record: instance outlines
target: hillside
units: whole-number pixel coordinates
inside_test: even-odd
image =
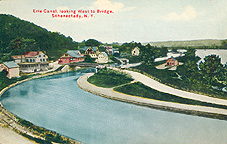
[[[64,53],[69,49],[73,49],[77,48],[78,44],[78,43],[73,41],[71,37],[67,37],[59,33],[55,32],[51,32],[32,23],[22,20],[11,15],[0,14],[0,22],[1,20],[0,27],[0,62],[2,61],[6,61],[11,59],[11,55],[20,54],[21,54],[27,51],[36,51],[40,50],[46,52],[46,53],[49,57],[50,60],[56,60]]]
[[[221,45],[223,41],[224,40],[217,40],[213,39],[215,40],[199,40],[183,41],[174,41],[158,42],[150,42],[148,43],[152,46],[162,47],[160,46],[171,47],[194,47],[209,46],[207,47],[212,46],[221,46]]]

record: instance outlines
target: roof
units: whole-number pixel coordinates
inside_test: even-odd
[[[100,52],[102,53],[104,57],[108,57],[108,55],[104,52]]]
[[[14,68],[19,67],[14,61],[10,61],[8,62],[3,62],[4,65],[9,68]]]
[[[177,60],[172,56],[166,60],[173,59],[175,61]]]
[[[97,51],[97,47],[91,47],[94,52]]]
[[[22,55],[23,56],[19,55],[15,55],[11,57],[14,59],[20,59],[25,57]]]
[[[102,46],[107,49],[112,49],[112,46]]]
[[[26,52],[22,55],[15,55],[11,57],[14,59],[19,59],[29,57],[34,57],[40,54],[42,52],[38,51],[34,51],[30,52]]]
[[[79,50],[68,50],[66,53],[73,57],[78,58],[84,57],[82,55],[81,57]]]
[[[84,48],[79,48],[85,51],[89,48],[90,48],[95,52],[98,50],[97,47],[82,47]]]
[[[140,50],[140,48],[138,47],[136,47],[131,50],[133,50],[137,49]]]
[[[34,52],[26,52],[22,55],[25,57],[34,57],[38,55],[39,55],[40,52],[38,51]]]
[[[114,48],[111,50],[115,51],[119,51],[119,49]]]
[[[86,51],[88,47],[84,47],[79,49],[82,49],[80,50]]]

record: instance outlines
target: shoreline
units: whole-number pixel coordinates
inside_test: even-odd
[[[194,116],[198,116],[223,120],[227,120],[227,110],[209,107],[202,106],[190,105],[175,103],[160,101],[149,99],[144,98],[136,96],[133,96],[114,91],[112,88],[104,88],[96,86],[92,84],[87,81],[87,78],[93,75],[93,73],[89,73],[80,77],[77,81],[77,83],[78,87],[86,91],[102,97],[110,99],[128,103],[143,106],[157,109],[162,110],[179,113],[192,115]]]
[[[34,138],[45,139],[34,133],[34,131],[29,129],[17,122],[15,115],[5,109],[0,100],[0,131],[2,136],[2,132],[5,133],[9,133],[13,134],[13,138],[17,137],[18,138],[24,138],[24,142],[27,143],[31,142],[32,143],[37,143],[33,140],[29,139],[22,134],[24,134],[28,136],[30,136]],[[12,84],[6,87],[0,91],[0,99],[2,95],[2,94],[8,90],[9,89],[15,86],[24,82],[48,76],[64,73],[65,72],[59,71],[56,72],[46,73],[22,80]],[[82,144],[82,143],[78,141],[68,137],[61,135],[63,138],[68,139],[74,144]],[[11,135],[10,135],[3,141],[6,142],[7,140],[11,141]],[[46,129],[47,130],[51,132],[53,132],[53,131]],[[17,143],[17,139],[15,139],[16,144]],[[56,133],[55,131],[54,133]],[[0,142],[1,144],[1,140]]]

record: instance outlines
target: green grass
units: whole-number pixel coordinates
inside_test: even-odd
[[[177,71],[172,71],[165,69],[162,70],[156,69],[154,65],[149,65],[143,64],[139,66],[138,66],[130,70],[139,70],[140,73],[144,74],[148,74],[148,75],[158,79],[162,83],[178,89],[195,93],[197,93],[205,95],[212,97],[224,99],[227,99],[227,96],[225,92],[218,90],[213,89],[212,90],[211,85],[206,84],[203,79],[200,78],[198,74],[196,77],[191,78],[191,81],[193,80],[193,82],[189,82],[187,78],[185,78],[185,75],[178,71],[181,66],[178,67]],[[177,77],[176,72],[182,76],[182,79],[177,79],[178,75]]]
[[[127,94],[141,97],[146,98],[163,101],[179,103],[183,104],[194,105],[205,106],[218,108],[227,109],[227,106],[215,104],[203,102],[195,100],[184,98],[169,94],[158,91],[151,88],[142,84],[143,83],[137,82],[135,83],[129,84],[119,87],[113,89],[116,91],[121,92]]]
[[[132,81],[133,79],[128,75],[122,72],[117,71],[109,69],[101,69],[100,71],[89,78],[88,77],[88,82],[92,83],[93,84],[100,87],[110,88],[115,86],[119,86],[119,85],[128,83]]]

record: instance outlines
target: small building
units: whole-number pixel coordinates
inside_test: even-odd
[[[11,61],[7,62],[3,62],[3,64],[0,64],[0,71],[5,71],[7,73],[7,77],[10,79],[15,77],[19,77],[19,65],[17,65],[14,61]]]
[[[123,65],[128,65],[129,63],[129,59],[123,58],[118,59],[120,60],[122,66]]]
[[[108,63],[108,56],[105,52],[101,52],[100,54],[99,52],[98,58],[96,60],[97,63]]]
[[[131,54],[133,56],[139,56],[140,50],[138,47],[134,47],[136,48],[132,49]]]
[[[85,47],[80,49],[85,52],[82,54],[85,55],[90,55],[91,58],[97,58],[97,55],[100,53],[97,47]]]
[[[112,51],[112,55],[114,55],[118,54],[119,56],[120,52],[119,49],[117,49],[113,48]]]
[[[84,61],[84,55],[81,54],[79,50],[68,50],[65,54],[58,59],[58,64],[65,64],[77,62],[81,62]]]
[[[105,48],[107,53],[110,55],[112,55],[112,50],[113,50],[112,46],[110,46],[104,45],[103,47]]]
[[[173,57],[169,58],[168,58],[166,62],[166,66],[175,66],[179,65],[178,62],[178,60],[177,60]]]
[[[19,65],[19,68],[20,72],[26,73],[30,73],[42,71],[46,71],[50,68],[48,60],[48,56],[42,52],[40,51],[33,51],[31,52],[26,52],[22,55],[15,55],[11,57],[15,60],[13,61]]]

